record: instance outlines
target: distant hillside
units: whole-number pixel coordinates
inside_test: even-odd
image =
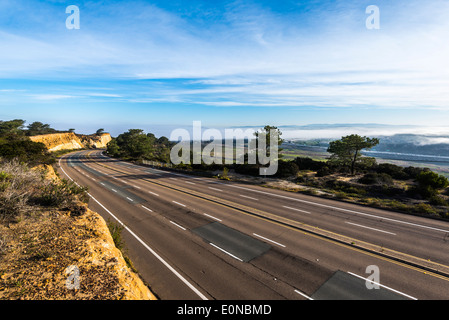
[[[396,134],[398,135],[379,137],[380,141],[379,145],[372,149],[375,151],[392,152],[421,155],[438,156],[449,157],[449,136],[432,136],[408,134]]]
[[[372,156],[386,157],[395,159],[398,158],[416,158],[416,160],[440,161],[449,162],[449,135],[430,135],[408,134],[396,134],[391,136],[379,135],[372,135],[370,136],[379,138],[380,143],[368,152]],[[304,140],[294,139],[286,142],[292,146],[314,147],[322,149],[322,152],[326,150],[330,141],[335,140],[330,138],[318,138],[316,139],[308,139]]]

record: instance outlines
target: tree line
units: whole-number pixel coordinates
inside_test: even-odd
[[[29,137],[39,135],[57,133],[74,132],[75,129],[72,128],[66,131],[56,130],[49,125],[38,121],[33,122],[26,126],[25,125],[26,121],[21,119],[13,119],[15,120],[4,121],[0,120],[0,158],[7,159],[16,159],[22,162],[28,163],[32,165],[37,164],[50,164],[55,162],[55,157],[49,153],[47,148],[44,143],[30,141]],[[105,129],[98,129],[96,133],[98,135],[103,133]]]
[[[55,159],[49,153],[45,144],[31,141],[29,137],[38,127],[44,130],[51,130],[50,126],[42,126],[35,124],[30,124],[31,131],[25,128],[25,121],[20,119],[14,119],[16,120],[4,121],[0,121],[0,157],[7,160],[16,159],[21,162],[28,163],[32,165],[43,164],[50,164],[55,162]]]
[[[167,137],[163,136],[158,138],[152,133],[147,134],[141,129],[129,129],[128,131],[121,134],[111,140],[107,145],[107,152],[110,156],[127,160],[147,160],[158,161],[166,163],[170,163],[170,151],[175,143],[170,141]]]
[[[112,139],[107,146],[107,153],[111,156],[124,159],[133,160],[149,160],[158,161],[166,163],[171,163],[170,154],[172,147],[178,143],[171,141],[166,137],[162,135],[159,139],[152,133],[147,134],[141,129],[129,129],[129,130]],[[278,141],[274,142],[274,144],[281,145],[283,141],[280,137],[281,133],[277,127],[269,126],[265,126],[262,130],[254,133],[255,139],[258,141],[261,136],[265,134],[266,140],[265,146],[266,155],[270,156],[270,130],[276,130],[278,135]],[[207,170],[215,167],[215,164],[207,165],[202,160],[201,164],[194,164],[192,147],[191,149],[188,164],[183,163],[178,166],[181,168],[188,167],[198,169],[203,169]],[[244,156],[246,164],[248,159],[248,152]]]

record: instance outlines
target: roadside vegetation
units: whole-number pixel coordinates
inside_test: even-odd
[[[83,206],[79,203],[88,203],[87,188],[77,186],[73,182],[62,179],[47,179],[45,175],[46,172],[45,167],[32,168],[28,165],[17,160],[0,160],[0,223],[9,223],[17,221],[27,215],[35,214],[38,211],[51,209],[58,210],[69,211],[73,214],[82,214]]]
[[[53,131],[49,126],[38,123],[33,123],[26,129],[23,120],[12,120],[10,121],[0,121],[0,222],[13,222],[25,214],[35,212],[37,208],[49,208],[61,210],[82,210],[75,207],[78,202],[87,203],[88,198],[86,189],[64,179],[47,179],[46,174],[48,166],[54,164],[58,155],[50,153],[43,143],[34,142],[28,139],[28,135],[43,130]]]
[[[123,159],[124,160],[133,160],[137,161],[142,160],[146,160],[157,161],[165,163],[170,163],[170,153],[171,147],[175,144],[167,139],[169,138],[163,136],[157,139],[154,134],[150,133],[146,134],[140,129],[131,129],[128,131],[121,134],[117,137],[112,139],[107,146],[107,152],[110,156]]]
[[[303,192],[328,196],[341,200],[360,203],[361,204],[431,217],[449,219],[449,192],[448,188],[449,183],[447,178],[430,170],[431,169],[409,166],[405,167],[389,163],[377,163],[374,158],[362,156],[361,151],[375,146],[380,140],[354,135],[349,135],[339,140],[331,141],[327,150],[330,155],[327,160],[316,160],[306,157],[295,157],[287,166],[286,162],[279,167],[285,165],[290,169],[284,177],[292,183],[308,187]],[[282,168],[279,173],[283,173]]]

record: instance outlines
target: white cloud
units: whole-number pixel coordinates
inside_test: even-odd
[[[37,100],[44,100],[49,101],[56,100],[67,99],[76,98],[76,96],[69,95],[55,94],[38,94],[34,95],[31,95],[31,97]]]
[[[87,96],[95,97],[99,97],[114,98],[119,98],[124,96],[119,94],[102,93],[88,93]]]

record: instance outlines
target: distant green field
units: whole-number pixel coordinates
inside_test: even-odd
[[[428,168],[433,171],[449,178],[449,164],[438,164],[426,162],[413,161],[405,160],[394,160],[388,159],[376,158],[377,163],[390,163],[405,167],[411,166],[416,167]]]
[[[322,148],[316,147],[314,146],[300,145],[289,143],[285,143],[281,145],[282,151],[280,152],[285,160],[291,160],[297,157],[308,157],[318,161],[323,161],[327,159],[330,155]]]

